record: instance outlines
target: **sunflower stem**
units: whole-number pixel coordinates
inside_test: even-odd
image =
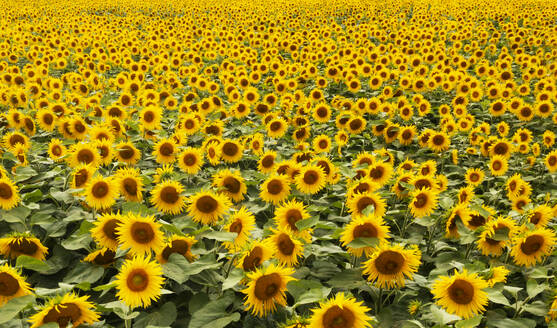
[[[475,243],[470,243],[467,248],[464,259],[466,261],[468,258],[471,252],[472,248],[474,244]]]
[[[379,292],[378,297],[376,303],[376,313],[378,314],[380,313],[383,302],[382,298],[383,294],[383,289],[381,288],[379,288]]]
[[[131,328],[131,319],[125,319],[125,328]]]

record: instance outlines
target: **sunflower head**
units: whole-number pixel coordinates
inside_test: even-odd
[[[157,258],[159,263],[165,264],[164,263],[168,262],[171,254],[176,253],[181,255],[185,257],[189,262],[193,262],[197,256],[192,253],[191,248],[197,241],[194,237],[188,236],[182,236],[174,235],[169,237],[167,243],[161,250],[158,254]]]
[[[162,285],[164,282],[162,275],[162,267],[155,261],[151,261],[149,257],[145,258],[137,256],[125,261],[116,277],[116,287],[118,291],[116,295],[121,301],[132,308],[141,307],[148,307],[153,300],[157,300],[161,294]]]
[[[378,287],[383,288],[404,287],[405,283],[405,278],[412,279],[413,273],[416,272],[420,264],[420,258],[421,254],[414,248],[406,249],[397,245],[393,245],[383,244],[374,249],[370,258],[363,266],[364,269],[363,274],[368,275],[368,280],[374,282]]]
[[[310,327],[315,328],[330,328],[345,327],[362,328],[371,327],[370,320],[372,318],[365,313],[371,310],[352,297],[347,297],[344,293],[340,292],[327,301],[320,303],[319,308],[312,310],[313,314],[310,320]]]
[[[6,210],[10,210],[15,207],[20,203],[20,196],[18,191],[18,187],[5,175],[0,178],[0,209]]]
[[[99,321],[100,316],[95,310],[95,306],[90,302],[88,300],[88,296],[84,296],[80,297],[72,293],[69,293],[62,296],[58,296],[51,299],[44,305],[38,313],[29,318],[29,320],[32,324],[31,328],[37,328],[48,323],[57,323],[60,328],[65,328],[71,323],[73,327],[77,327],[83,324],[92,324]]]
[[[118,243],[120,244],[123,249],[129,248],[131,254],[150,255],[152,251],[159,252],[164,245],[164,236],[161,230],[161,224],[155,221],[154,216],[142,216],[131,213],[122,216],[121,224],[117,226],[116,231]]]
[[[84,191],[86,203],[91,207],[97,209],[107,209],[114,205],[118,196],[119,191],[116,179],[112,177],[105,178],[99,175],[100,176],[93,177],[87,184]]]
[[[21,255],[29,256],[40,260],[44,260],[46,255],[48,252],[48,248],[44,246],[39,240],[29,233],[13,233],[0,239],[0,252],[3,256],[15,259]]]
[[[150,201],[158,210],[168,214],[174,214],[172,215],[180,214],[185,206],[186,202],[186,198],[180,194],[184,191],[184,188],[180,182],[172,180],[164,180],[156,185],[152,191]]]
[[[32,289],[30,286],[15,268],[10,267],[7,263],[0,267],[0,307],[6,303],[10,300],[17,297],[28,295],[32,293]]]

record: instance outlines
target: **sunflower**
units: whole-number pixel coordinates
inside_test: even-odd
[[[203,152],[201,149],[188,147],[182,151],[178,158],[178,165],[181,170],[187,173],[192,175],[197,174],[203,165]]]
[[[106,166],[112,163],[113,159],[115,155],[113,149],[113,145],[111,141],[104,139],[102,140],[98,140],[93,143],[97,150],[100,156],[100,160],[99,163]]]
[[[141,157],[141,153],[131,142],[127,141],[128,142],[121,142],[115,147],[116,151],[116,156],[119,161],[125,163],[129,165],[134,165],[138,162]]]
[[[290,276],[295,272],[292,268],[287,268],[270,264],[269,266],[247,274],[249,281],[246,289],[242,290],[242,293],[246,294],[245,299],[245,305],[254,315],[261,316],[265,316],[269,313],[275,312],[277,304],[281,306],[286,306],[286,297],[285,293],[287,283],[296,279]]]
[[[170,214],[176,215],[181,213],[183,209],[186,205],[186,201],[185,197],[180,194],[185,190],[183,186],[180,182],[171,180],[164,180],[156,185],[151,194],[150,202],[154,205],[156,209],[165,213]]]
[[[273,249],[271,245],[269,245],[268,240],[255,240],[251,241],[249,246],[246,250],[242,252],[235,265],[246,272],[253,272],[265,262],[271,258],[273,254]]]
[[[364,193],[359,193],[355,194],[352,198],[348,199],[346,203],[348,210],[351,214],[353,218],[360,218],[366,216],[370,216],[379,218],[383,217],[386,211],[386,204],[385,199],[381,198],[379,194],[371,192]],[[370,215],[365,213],[371,209],[372,211]],[[371,204],[372,208],[368,208]]]
[[[165,139],[161,139],[154,145],[154,149],[152,153],[155,158],[157,163],[162,164],[172,164],[176,160],[177,146],[173,139],[169,138]]]
[[[48,148],[48,152],[49,156],[52,160],[56,162],[60,162],[67,152],[67,149],[63,144],[61,140],[54,138],[49,143]]]
[[[484,311],[488,301],[488,295],[483,289],[488,287],[487,282],[479,277],[474,273],[468,273],[465,268],[461,273],[457,272],[452,276],[442,276],[436,280],[433,284],[431,291],[437,304],[444,308],[448,312],[462,317],[466,319],[470,318]]]
[[[511,206],[513,210],[519,213],[524,213],[524,207],[531,202],[531,200],[528,196],[522,195],[521,195],[514,197],[511,201]]]
[[[528,222],[533,224],[537,228],[541,228],[546,226],[549,222],[553,216],[553,210],[550,206],[546,205],[540,205],[528,212]]]
[[[0,307],[2,306],[10,300],[19,297],[31,294],[33,289],[30,286],[15,268],[10,267],[7,263],[2,266],[0,266]]]
[[[142,202],[143,198],[143,180],[138,169],[124,167],[117,170],[115,175],[117,182],[119,186],[119,191],[122,196],[128,201],[133,202]]]
[[[260,197],[263,201],[272,203],[273,204],[278,204],[287,199],[290,194],[290,187],[289,178],[284,175],[277,175],[275,174],[270,176],[261,184],[261,188]]]
[[[346,194],[346,198],[349,199],[353,197],[355,195],[359,193],[371,193],[376,191],[381,188],[381,186],[373,181],[371,178],[367,177],[355,181],[352,185],[349,186]]]
[[[113,263],[114,263],[116,254],[115,251],[105,247],[102,248],[94,251],[87,255],[83,260],[83,261],[93,263],[93,264],[106,267]]]
[[[271,228],[272,235],[268,239],[268,244],[273,247],[274,253],[274,258],[278,259],[280,264],[290,267],[298,265],[298,258],[303,255],[303,244],[299,241],[292,235],[286,230],[281,230],[280,228],[277,230]]]
[[[313,140],[313,148],[316,153],[324,153],[329,152],[329,151],[331,147],[331,141],[329,137],[326,135],[322,134],[318,136],[316,136]]]
[[[32,145],[30,144],[29,139],[26,135],[19,132],[9,132],[4,136],[3,141],[4,147],[11,152],[14,152],[16,145],[22,145],[26,152],[30,147]]]
[[[495,209],[484,205],[481,205],[482,211],[472,210],[467,218],[467,220],[463,221],[467,228],[471,230],[475,230],[480,227],[484,226],[491,221],[496,213]]]
[[[507,278],[507,275],[511,272],[504,266],[497,266],[495,267],[491,267],[488,273],[486,278],[487,280],[488,287],[491,287],[500,282],[506,282]]]
[[[110,177],[105,178],[99,175],[91,179],[85,187],[84,193],[86,204],[95,209],[105,209],[109,208],[114,205],[119,194],[116,180],[114,178]]]
[[[231,251],[240,249],[244,247],[248,241],[255,226],[255,216],[248,210],[243,206],[239,210],[233,213],[228,219],[228,223],[224,226],[223,230],[229,232],[236,233],[237,235],[233,242],[224,242],[223,244],[227,249]]]
[[[236,163],[242,158],[243,154],[244,146],[240,142],[233,140],[224,140],[220,143],[219,148],[220,152],[220,156],[225,162],[230,163]]]
[[[424,189],[428,188],[432,190],[436,190],[437,189],[437,185],[434,176],[429,175],[425,175],[417,174],[419,175],[415,175],[410,179],[409,183],[413,185],[414,186],[416,190]]]
[[[307,229],[300,231],[296,225],[296,222],[307,219],[311,216],[307,211],[303,203],[295,200],[288,201],[290,202],[285,202],[280,205],[275,209],[274,220],[278,227],[282,230],[286,230],[293,233],[297,237],[302,239],[307,242],[311,242],[311,229]]]
[[[489,168],[492,176],[499,176],[503,175],[507,172],[508,168],[508,163],[506,158],[502,156],[498,155],[496,155],[490,158]]]
[[[475,195],[472,186],[467,186],[460,189],[459,190],[457,196],[459,204],[469,204],[472,199]]]
[[[164,235],[160,228],[161,228],[161,224],[155,221],[154,216],[147,216],[145,217],[131,213],[128,214],[121,217],[121,224],[118,225],[116,229],[117,239],[122,248],[125,249],[129,248],[132,255],[140,255],[149,254],[153,251],[158,252],[164,245]]]
[[[548,229],[541,228],[530,231],[527,231],[514,237],[512,241],[511,255],[517,265],[529,267],[534,265],[550,254],[556,242],[555,233]]]
[[[438,196],[436,192],[428,188],[416,190],[411,193],[412,199],[409,205],[411,213],[416,217],[420,217],[427,216],[431,215],[437,206],[437,200]]]
[[[319,165],[312,164],[302,167],[298,175],[294,179],[297,189],[303,193],[310,194],[314,194],[318,193],[322,189],[323,189],[326,183],[326,176],[323,169]]]
[[[557,150],[554,150],[546,155],[544,162],[546,166],[550,173],[556,172],[557,170]]]
[[[152,106],[148,106],[141,111],[139,115],[140,123],[143,129],[150,130],[156,130],[161,128],[162,109],[160,107],[151,105]]]
[[[85,296],[79,297],[72,293],[67,293],[67,294],[50,299],[46,304],[42,306],[40,311],[29,318],[29,322],[32,323],[31,328],[37,328],[51,322],[57,323],[60,328],[66,328],[71,321],[72,327],[77,327],[83,324],[92,324],[99,321],[100,316],[95,310],[94,304],[88,301],[89,296]]]
[[[471,213],[466,204],[458,204],[453,208],[449,217],[445,225],[445,238],[459,238],[460,234],[458,233],[458,229],[457,222],[459,221],[464,224],[466,222],[470,221]]]
[[[391,178],[393,171],[393,167],[389,163],[381,162],[377,162],[372,164],[368,167],[368,171],[367,175],[376,183],[382,186],[386,184],[387,181]]]
[[[481,169],[475,168],[469,168],[466,172],[465,176],[465,180],[468,184],[473,186],[477,186],[481,184],[484,178],[484,173]]]
[[[74,168],[82,164],[87,164],[96,167],[100,162],[100,155],[97,149],[93,144],[85,143],[80,143],[72,145],[70,152],[70,155],[67,160],[70,166]]]
[[[450,139],[448,135],[444,132],[434,132],[430,135],[428,145],[432,150],[436,152],[440,152],[444,151],[448,149],[450,145]]]
[[[499,216],[497,219],[490,221],[485,225],[485,229],[481,232],[477,242],[477,248],[481,251],[483,255],[487,255],[500,256],[505,248],[510,245],[512,237],[516,230],[516,223],[511,218]],[[497,234],[498,238],[494,239]]]
[[[15,207],[20,203],[21,199],[18,190],[18,188],[8,177],[4,176],[0,178],[0,208],[4,210],[10,210]]]
[[[121,225],[124,219],[121,214],[105,213],[98,217],[96,221],[93,223],[94,225],[91,229],[91,235],[95,242],[101,246],[112,250],[116,250],[118,246],[118,239],[119,235],[117,229],[119,225]]]
[[[3,256],[15,259],[21,255],[29,256],[37,259],[43,261],[49,249],[41,243],[39,239],[28,233],[12,233],[0,239],[0,252]]]
[[[42,129],[49,132],[53,131],[55,127],[57,122],[57,118],[53,111],[49,110],[51,109],[43,108],[45,109],[41,109],[37,112],[36,119],[37,117],[37,122]]]
[[[244,181],[244,179],[239,171],[235,172],[226,169],[218,172],[213,176],[213,180],[212,184],[220,190],[224,194],[235,202],[239,202],[243,200],[245,195],[247,191],[247,187]]]
[[[202,191],[192,195],[189,199],[190,204],[188,207],[188,214],[192,217],[193,221],[205,224],[212,225],[217,223],[229,209],[231,205],[230,201],[227,196],[209,191]]]
[[[160,264],[155,261],[151,261],[149,257],[145,258],[136,256],[131,259],[125,261],[116,277],[116,287],[118,291],[116,295],[120,300],[131,308],[142,307],[148,307],[151,303],[151,301],[156,300],[160,297],[164,280],[162,276],[162,268]]]
[[[357,238],[376,238],[379,244],[383,243],[388,238],[390,238],[389,233],[389,226],[385,224],[385,223],[381,217],[365,216],[352,220],[349,224],[345,226],[341,235],[340,240],[343,246],[348,248],[349,253],[359,257],[364,253],[369,256],[373,253],[374,249],[370,246],[355,248],[348,245]]]
[[[398,245],[390,245],[386,243],[377,247],[371,252],[370,259],[363,264],[363,274],[368,275],[367,280],[373,283],[380,288],[391,288],[404,287],[405,283],[405,278],[412,280],[412,276],[417,271],[420,264],[420,260],[421,254],[415,248],[405,249]]]
[[[158,262],[162,264],[167,263],[169,259],[171,254],[175,253],[184,256],[189,262],[193,262],[197,256],[192,253],[191,250],[192,246],[198,241],[194,237],[186,236],[173,235],[168,238],[166,243],[162,249],[158,252],[157,257]]]
[[[274,151],[266,151],[266,152],[262,154],[258,162],[258,168],[257,166],[258,171],[264,173],[268,174],[273,172],[276,165],[275,161],[277,156],[276,152]]]
[[[362,328],[371,327],[370,320],[372,318],[365,313],[371,310],[362,304],[364,302],[358,302],[353,298],[348,298],[343,292],[339,292],[332,298],[325,302],[320,303],[320,307],[316,309],[312,309],[313,313],[310,320],[309,328]]]
[[[266,125],[267,135],[272,138],[278,139],[282,137],[286,132],[288,125],[286,121],[282,118],[280,116],[269,121]]]

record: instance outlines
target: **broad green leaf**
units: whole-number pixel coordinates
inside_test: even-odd
[[[226,241],[230,242],[234,241],[238,234],[233,232],[219,231],[208,231],[203,233],[200,237],[203,237],[209,239],[220,241]]]
[[[527,282],[526,287],[527,293],[530,298],[533,298],[545,290],[549,290],[549,285],[545,283],[539,283],[535,280],[530,278]]]
[[[483,316],[479,315],[478,315],[471,318],[464,320],[459,321],[455,324],[455,328],[472,328],[477,327],[481,323]]]
[[[95,265],[85,262],[81,262],[76,265],[70,270],[66,276],[65,283],[80,283],[87,282],[91,284],[95,283],[103,276],[104,272],[104,268],[100,266]]]
[[[5,304],[0,307],[0,324],[4,324],[4,323],[8,322],[18,315],[20,311],[21,311],[29,305],[33,303],[35,299],[35,295],[28,295],[20,297],[14,298],[10,300]]]
[[[490,238],[499,241],[503,241],[508,240],[509,236],[510,229],[506,227],[502,227],[504,228],[499,228],[495,230],[495,234]]]
[[[236,299],[233,293],[225,293],[223,296],[211,301],[192,314],[188,328],[205,328],[209,327],[214,328],[221,328],[225,327],[232,322],[238,321],[241,317],[239,313],[231,313],[227,310],[228,306]]]
[[[224,281],[222,285],[222,291],[232,288],[238,284],[244,277],[244,275],[243,270],[235,268],[235,269],[231,270],[231,271],[225,281]]]
[[[348,247],[355,248],[372,247],[377,246],[379,242],[379,238],[369,237],[358,237],[360,238],[356,238],[351,242],[347,245]]]
[[[508,300],[503,294],[500,290],[490,289],[492,288],[488,288],[484,290],[487,292],[489,301],[499,304],[510,306],[510,304]]]
[[[460,317],[452,314],[450,314],[443,309],[433,304],[430,307],[430,313],[432,321],[438,324],[444,325],[461,319]]]
[[[20,255],[17,259],[16,262],[16,266],[19,267],[36,271],[41,272],[47,271],[49,269],[49,265],[46,263],[42,261],[32,257],[24,255]]]
[[[319,216],[314,216],[307,219],[298,221],[295,223],[296,227],[300,230],[304,230],[308,228],[312,227],[319,222]]]
[[[507,318],[500,320],[494,320],[493,322],[489,322],[495,327],[500,328],[535,328],[536,326],[536,321],[530,319],[522,318],[515,318],[513,319]]]

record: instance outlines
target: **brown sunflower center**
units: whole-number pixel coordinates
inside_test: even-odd
[[[498,143],[494,148],[494,153],[498,155],[506,155],[507,151],[508,151],[508,147],[506,144],[502,143]]]
[[[51,148],[52,154],[54,154],[56,156],[61,156],[62,154],[62,150],[60,146],[59,145],[55,145]]]
[[[263,255],[263,251],[261,247],[257,246],[252,249],[250,253],[245,257],[242,265],[244,270],[248,272],[253,271],[257,268],[256,267],[260,266],[262,261]]]
[[[379,167],[374,168],[369,171],[369,176],[374,179],[380,179],[384,174],[384,168],[380,166],[377,166]]]
[[[0,275],[0,295],[2,296],[6,296],[8,297],[13,295],[16,294],[19,289],[20,286],[18,281],[13,276],[6,272],[1,272]]]
[[[125,178],[122,182],[123,187],[127,194],[132,195],[137,195],[138,190],[138,186],[137,181],[133,178],[127,177],[129,178]]]
[[[414,184],[416,189],[431,188],[432,188],[431,182],[427,179],[418,179]]]
[[[356,226],[353,231],[353,237],[356,238],[361,238],[359,237],[368,238],[373,238],[377,237],[378,233],[378,231],[376,227],[371,223],[365,223]]]
[[[233,143],[229,142],[224,144],[222,150],[225,155],[232,157],[236,155],[238,153],[239,149],[237,145]]]
[[[120,222],[116,219],[110,219],[104,224],[102,229],[106,237],[107,237],[112,240],[117,240],[118,235],[116,230]]]
[[[128,145],[123,145],[125,146],[122,146],[120,151],[119,152],[120,156],[125,160],[129,160],[130,159],[134,156],[135,152],[133,148],[132,147]]]
[[[114,261],[115,253],[115,252],[111,250],[107,250],[102,254],[99,253],[95,258],[94,257],[93,263],[97,265],[106,265],[111,263]]]
[[[493,170],[497,171],[501,169],[502,167],[502,163],[499,161],[494,161],[492,165]]]
[[[239,234],[242,230],[243,225],[242,224],[241,220],[236,220],[231,224],[229,228],[229,232],[233,232]]]
[[[283,190],[284,189],[283,185],[281,181],[277,179],[274,179],[269,182],[267,186],[267,190],[270,194],[275,195],[276,195],[280,194]]]
[[[322,323],[324,328],[350,328],[354,327],[354,325],[356,318],[354,314],[351,310],[346,307],[342,308],[337,305],[334,305],[325,312],[323,316]]]
[[[483,226],[486,222],[486,218],[482,216],[477,214],[473,214],[472,216],[471,214],[471,218],[468,222],[469,225],[473,227],[478,227]]]
[[[528,237],[527,237],[525,241],[521,243],[520,247],[522,252],[527,255],[531,255],[535,253],[541,249],[544,243],[544,239],[542,236],[538,235],[532,235]]]
[[[60,328],[65,328],[70,322],[75,323],[80,319],[82,314],[81,310],[77,304],[71,303],[63,303],[50,310],[44,318],[42,323],[57,322]]]
[[[425,194],[422,193],[417,195],[413,204],[416,208],[424,208],[428,201],[428,196]]]
[[[92,151],[88,149],[83,149],[79,151],[77,155],[77,158],[79,162],[88,164],[94,161],[94,155]]]
[[[104,181],[100,181],[96,183],[95,183],[92,188],[92,195],[96,198],[102,198],[106,196],[109,192],[109,184]]]
[[[12,135],[9,139],[9,142],[11,146],[15,146],[18,143],[23,145],[25,143],[25,139],[20,135],[18,134],[14,134],[16,135]]]
[[[160,154],[162,154],[164,156],[170,156],[173,154],[174,150],[174,148],[172,144],[170,143],[163,143],[160,148]]]
[[[38,248],[37,244],[27,239],[20,239],[18,240],[13,242],[9,244],[10,250],[13,252],[25,254],[30,255],[35,254],[35,253],[38,249]]]
[[[224,187],[231,193],[235,194],[239,192],[241,187],[241,183],[236,178],[229,176],[230,177],[226,177],[223,182]]]
[[[155,237],[155,233],[153,229],[149,223],[143,222],[134,222],[131,227],[131,234],[133,239],[138,243],[142,244],[146,244],[152,241]]]
[[[147,111],[144,115],[144,120],[145,122],[150,123],[154,121],[155,117],[154,113],[151,111]]]
[[[319,175],[316,171],[312,170],[308,170],[308,171],[304,173],[303,180],[307,185],[312,185],[316,184],[319,180]]]
[[[479,174],[475,173],[471,173],[469,179],[470,177],[470,181],[474,182],[478,182],[480,178]]]
[[[190,246],[186,241],[182,240],[173,240],[170,247],[167,246],[162,252],[162,257],[166,260],[168,260],[171,254],[174,253],[182,254],[182,255],[186,254],[189,250]]]
[[[465,280],[461,279],[456,279],[451,285],[448,289],[448,293],[451,300],[458,304],[463,304],[461,305],[469,304],[474,298],[474,286],[469,282]]]
[[[75,124],[74,122],[74,129],[79,133],[83,133],[86,129],[87,128],[83,125],[84,124],[80,122],[76,122]]]
[[[144,269],[135,269],[128,275],[127,280],[127,286],[131,291],[136,292],[144,291],[147,287],[149,283],[149,277],[147,273]]]
[[[549,166],[555,166],[557,163],[557,157],[555,156],[551,156],[548,158],[548,162]]]
[[[211,196],[209,195],[204,195],[197,200],[196,204],[196,208],[200,211],[206,214],[209,214],[214,212],[218,207],[218,201]]]
[[[197,161],[197,157],[193,154],[186,154],[183,159],[183,163],[187,166],[190,167],[195,165]]]
[[[281,233],[278,238],[277,242],[279,251],[284,255],[289,256],[293,254],[295,246],[294,242],[291,239],[286,233]]]
[[[265,168],[269,168],[273,166],[275,157],[271,155],[266,155],[261,161],[261,165]]]
[[[43,122],[47,125],[51,125],[53,123],[54,119],[52,115],[50,114],[45,114],[43,117]]]
[[[271,274],[260,276],[262,277],[258,278],[255,284],[254,293],[257,299],[264,301],[268,300],[274,297],[279,292],[282,281],[281,276],[277,273],[271,273]]]
[[[542,218],[542,214],[539,212],[535,212],[530,218],[530,222],[535,225],[537,225],[540,221]]]
[[[362,126],[363,123],[362,122],[360,119],[351,119],[349,123],[350,130],[355,131],[359,130]]]
[[[270,130],[274,132],[279,131],[282,127],[282,126],[281,122],[275,121],[270,124]]]
[[[294,231],[298,231],[298,229],[295,223],[299,221],[303,218],[302,214],[299,210],[295,209],[289,209],[286,213],[286,219],[289,227]]]
[[[172,204],[176,203],[179,199],[179,195],[175,187],[171,186],[166,186],[161,190],[160,197],[163,202],[164,202],[168,204]]]
[[[318,144],[319,148],[324,149],[326,149],[328,146],[328,141],[326,140],[320,140]]]
[[[2,182],[0,184],[0,198],[7,199],[11,199],[11,198],[13,195],[13,191],[11,186],[6,183]]]
[[[371,197],[367,196],[363,196],[358,200],[356,205],[358,212],[359,213],[363,213],[363,212],[368,206],[372,205],[374,206],[374,210],[377,210],[377,205],[375,201]]]
[[[375,266],[381,274],[390,275],[396,274],[400,272],[405,261],[404,257],[398,252],[389,250],[381,253],[375,260]]]

